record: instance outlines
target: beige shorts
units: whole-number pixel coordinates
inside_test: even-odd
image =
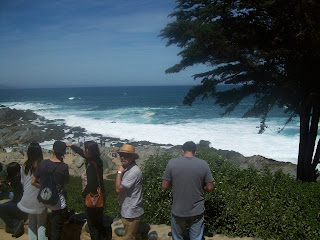
[[[139,230],[140,217],[136,218],[123,218],[121,219],[124,226],[125,233],[123,237],[124,240],[133,240],[137,239],[138,230]]]

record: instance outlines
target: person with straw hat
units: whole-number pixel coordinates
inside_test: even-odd
[[[120,157],[122,165],[118,167],[115,185],[116,191],[119,195],[119,199],[121,207],[122,223],[123,223],[125,232],[123,238],[125,240],[129,240],[136,239],[137,237],[139,227],[140,219],[144,212],[142,202],[142,173],[135,161],[139,156],[135,151],[134,146],[128,144],[124,144],[121,149],[118,153]]]

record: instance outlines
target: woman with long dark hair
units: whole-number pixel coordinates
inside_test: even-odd
[[[21,198],[23,193],[23,189],[20,178],[20,165],[16,162],[12,162],[7,165],[7,179],[13,189],[13,196],[12,200],[4,203],[0,204],[0,217],[6,224],[6,232],[12,233],[12,237],[18,237],[24,234],[24,220],[26,219],[27,215],[18,208],[17,205]]]
[[[69,213],[67,207],[67,201],[66,203],[67,194],[65,188],[65,184],[69,183],[69,170],[68,165],[63,162],[63,159],[66,152],[66,144],[60,141],[56,141],[53,146],[53,151],[52,149],[53,158],[41,161],[34,173],[31,184],[38,188],[45,182],[47,176],[51,173],[58,192],[59,197],[57,202],[55,205],[51,205],[45,204],[46,207],[52,210],[51,218],[51,230],[50,228],[51,236],[51,240],[59,240],[61,236],[63,224],[68,217]]]
[[[78,154],[85,159],[86,172],[82,174],[83,189],[82,190],[82,197],[84,198],[90,193],[97,194],[97,188],[100,186],[104,199],[105,197],[105,190],[103,184],[103,165],[102,161],[100,157],[100,152],[99,147],[97,143],[93,141],[85,141],[83,149],[70,143],[65,144]],[[87,223],[89,228],[91,239],[95,240],[99,240],[105,238],[105,232],[103,224],[103,207],[85,207],[87,218]]]
[[[46,230],[47,215],[47,211],[44,205],[38,202],[37,196],[40,190],[31,184],[32,177],[37,167],[43,159],[43,155],[41,146],[37,143],[30,143],[27,152],[27,160],[21,168],[21,182],[23,186],[23,195],[21,200],[17,205],[20,210],[24,212],[29,214],[28,236],[29,240],[43,240],[48,239],[45,234]]]

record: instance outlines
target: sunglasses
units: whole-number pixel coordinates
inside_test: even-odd
[[[129,154],[123,153],[119,155],[121,156],[119,157],[128,158],[129,158],[133,155]]]

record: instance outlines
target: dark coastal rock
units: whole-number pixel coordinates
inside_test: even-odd
[[[63,125],[58,125],[37,115],[30,110],[19,110],[7,108],[2,108],[0,111],[0,146],[9,146],[21,144],[28,144],[31,142],[41,142],[54,139],[57,140],[62,139],[65,135],[64,131],[66,127]]]
[[[213,151],[224,157],[230,161],[230,162],[239,166],[240,168],[245,169],[252,167],[256,169],[261,170],[266,168],[270,170],[270,172],[274,173],[280,169],[285,173],[290,175],[294,177],[296,176],[296,168],[297,168],[296,164],[295,164],[288,162],[282,162],[276,161],[272,159],[269,159],[259,155],[255,155],[250,157],[245,157],[241,154],[237,152],[233,151],[223,150],[219,150],[212,148]]]
[[[292,163],[288,162],[281,162],[266,158],[262,156],[256,155],[249,157],[245,157],[241,154],[237,152],[233,151],[223,150],[218,150],[212,147],[211,150],[224,157],[229,161],[234,164],[238,165],[240,168],[245,169],[252,167],[256,169],[261,170],[266,168],[270,170],[270,172],[274,173],[280,169],[285,173],[291,176],[296,177],[296,165]],[[174,146],[168,149],[158,146],[137,146],[136,151],[140,157],[137,163],[141,166],[145,160],[149,158],[150,154],[155,156],[160,155],[166,152],[170,153],[175,156],[181,156],[181,145],[177,145],[179,146]],[[199,146],[209,147],[210,142],[206,141],[200,141]]]

